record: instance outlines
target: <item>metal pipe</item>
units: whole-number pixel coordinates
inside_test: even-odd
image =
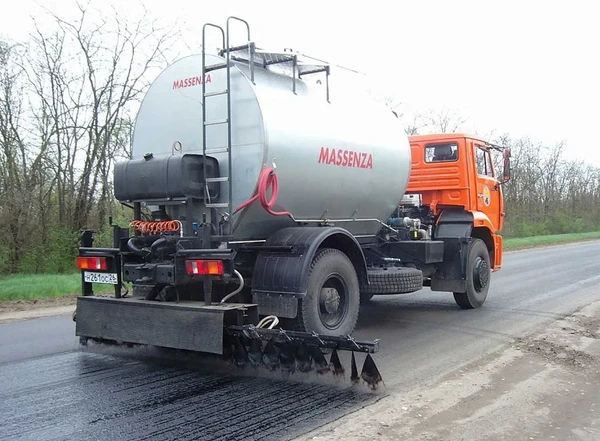
[[[220,303],[224,303],[227,300],[231,298],[241,292],[244,287],[244,280],[242,275],[236,270],[234,270],[234,273],[238,278],[240,282],[239,287],[235,290],[227,295],[222,299]]]
[[[397,230],[378,219],[374,218],[369,218],[357,219],[353,218],[347,219],[296,219],[291,215],[293,221],[299,223],[326,223],[349,222],[376,222],[396,233],[399,231]]]
[[[422,229],[418,229],[417,231],[422,240],[430,240],[430,236],[428,232],[426,230]]]

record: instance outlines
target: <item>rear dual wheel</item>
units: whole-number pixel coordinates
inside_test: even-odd
[[[296,329],[309,332],[314,331],[320,334],[331,335],[347,335],[352,333],[358,320],[360,301],[360,292],[359,281],[354,266],[349,258],[341,250],[326,248],[318,251],[312,262],[308,277],[308,284],[307,295],[299,301],[299,308],[296,320]]]

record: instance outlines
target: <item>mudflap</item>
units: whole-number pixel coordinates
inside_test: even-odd
[[[223,355],[224,326],[232,324],[241,325],[249,323],[256,323],[258,316],[257,305],[231,303],[206,305],[202,302],[185,301],[180,303],[151,301],[140,298],[119,298],[92,296],[82,296],[77,298],[76,317],[76,336],[114,341],[118,342],[147,345]]]

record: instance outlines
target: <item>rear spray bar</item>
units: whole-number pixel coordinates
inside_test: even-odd
[[[249,364],[255,367],[263,365],[272,370],[283,368],[293,372],[296,368],[303,373],[316,369],[319,374],[330,372],[336,375],[344,375],[345,370],[336,351],[340,350],[351,351],[351,380],[355,385],[362,379],[374,390],[383,379],[371,355],[379,350],[379,340],[368,342],[357,341],[349,335],[343,336],[329,336],[313,333],[278,329],[274,329],[251,325],[238,326],[233,325],[227,327],[227,333],[235,339],[232,357],[235,364],[239,367]],[[367,353],[360,376],[356,365],[355,352]],[[325,358],[320,348],[333,349],[329,363]]]
[[[369,342],[357,341],[349,335],[343,336],[328,336],[319,334],[315,332],[310,333],[306,332],[286,330],[282,329],[273,329],[258,327],[251,325],[238,326],[234,325],[226,327],[230,335],[239,337],[243,336],[249,339],[268,339],[278,343],[302,343],[306,345],[332,349],[352,351],[354,352],[375,353],[379,351],[379,339]]]

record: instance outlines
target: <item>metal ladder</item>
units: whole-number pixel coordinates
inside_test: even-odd
[[[292,90],[296,94],[296,76],[310,75],[322,72],[325,74],[327,101],[329,101],[329,82],[330,66],[326,64],[299,62],[297,54],[257,50],[255,43],[251,41],[250,27],[247,21],[231,15],[226,22],[226,31],[220,26],[210,23],[203,24],[202,37],[202,129],[203,156],[219,153],[228,153],[228,175],[216,178],[205,178],[204,189],[205,204],[207,208],[227,208],[227,216],[231,215],[233,211],[231,132],[231,63],[232,59],[238,62],[247,62],[250,72],[250,82],[255,83],[255,64],[265,69],[273,65],[285,63],[292,63]],[[221,32],[223,49],[219,51],[219,56],[225,56],[226,62],[206,67],[206,31],[208,27],[216,28]],[[206,99],[213,96],[227,95],[227,118],[210,121],[206,121]],[[227,147],[211,149],[207,148],[206,128],[211,125],[227,124]],[[227,86],[225,90],[206,93],[206,73],[222,69],[226,69]],[[230,46],[230,21],[238,21],[245,25],[247,33],[247,43],[240,46]],[[228,193],[226,203],[220,195],[221,202],[212,202],[208,184],[219,182],[228,182]],[[204,176],[208,175],[205,160],[203,166]]]
[[[205,178],[205,204],[207,208],[227,208],[227,215],[231,215],[233,210],[232,183],[231,121],[231,52],[246,49],[250,52],[249,59],[252,60],[252,53],[255,45],[250,40],[250,28],[248,23],[244,20],[231,15],[227,20],[225,32],[221,26],[210,23],[204,24],[202,34],[202,128],[203,156],[219,153],[228,153],[228,169],[227,176],[212,178],[206,178],[207,174],[206,161],[203,162],[203,170]],[[226,62],[213,65],[206,67],[206,30],[209,26],[215,28],[221,32],[223,47],[222,53],[226,53]],[[206,98],[227,95],[227,115],[225,119],[206,121]],[[227,124],[227,142],[226,147],[209,149],[207,145],[207,126]],[[226,75],[227,85],[225,90],[206,92],[206,73],[226,68]],[[230,47],[230,20],[235,20],[241,22],[246,26],[248,43],[242,46]],[[226,203],[221,196],[221,202],[212,202],[208,184],[217,182],[228,182],[228,193]],[[252,82],[254,74],[254,63],[250,61],[250,68],[252,72]]]

